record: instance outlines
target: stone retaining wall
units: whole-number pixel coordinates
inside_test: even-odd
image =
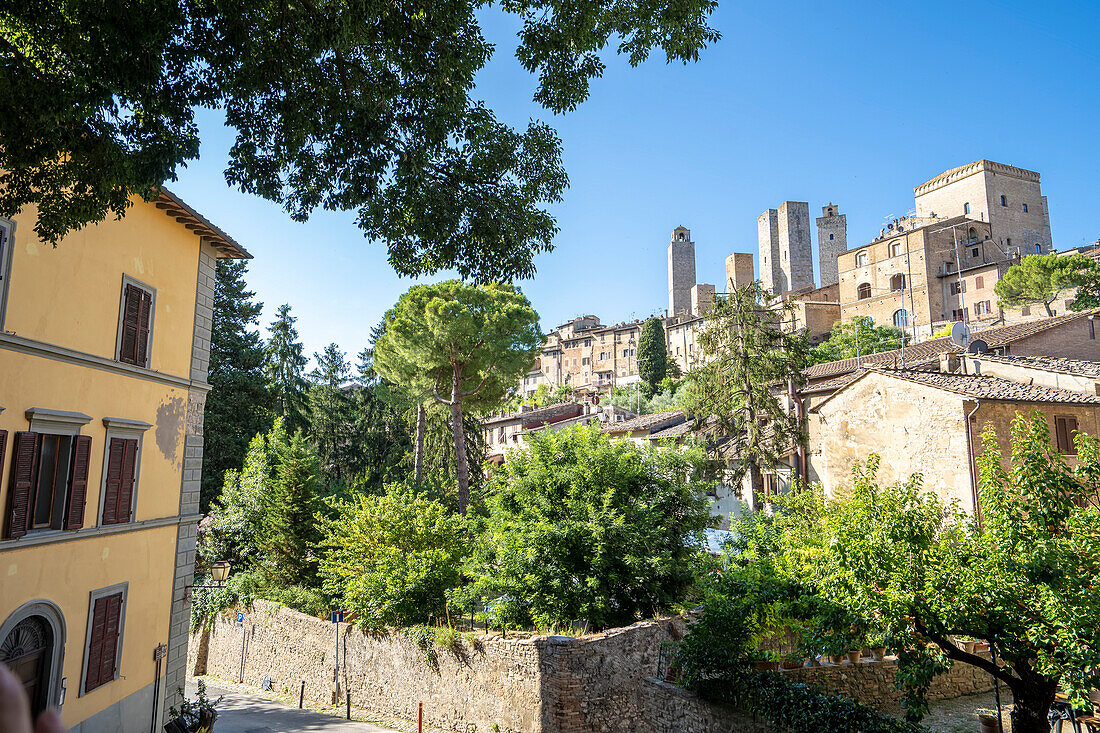
[[[642,695],[648,725],[646,729],[656,733],[769,733],[769,727],[762,721],[755,720],[752,716],[702,700],[692,693],[657,678],[651,676],[642,682]]]
[[[888,656],[884,661],[878,662],[866,657],[854,665],[846,661],[838,665],[828,664],[818,667],[805,667],[780,672],[792,680],[809,684],[828,694],[847,697],[887,714],[898,714],[901,710],[901,693],[894,687],[897,669],[896,660]],[[951,699],[993,690],[992,678],[986,673],[970,665],[955,663],[948,672],[934,678],[928,692],[928,700]],[[978,653],[988,660],[989,653]]]
[[[386,716],[415,719],[419,701],[424,703],[425,724],[447,730],[517,732],[648,731],[641,681],[656,671],[661,643],[682,638],[685,623],[677,617],[641,622],[628,627],[582,637],[489,634],[463,641],[457,654],[435,650],[430,661],[411,639],[398,632],[382,635],[365,634],[346,624],[339,624],[340,654],[336,656],[336,629],[334,624],[259,601],[246,613],[243,627],[235,626],[232,613],[222,615],[191,637],[189,667],[192,674],[211,674],[234,681],[242,679],[242,645],[244,650],[243,682],[258,686],[269,676],[276,691],[296,696],[303,680],[307,704],[326,706],[350,692],[353,706]]]
[[[337,625],[271,604],[258,601],[238,628],[231,613],[222,615],[190,638],[188,668],[193,675],[208,674],[257,686],[268,676],[275,691],[296,697],[304,680],[306,703],[315,707],[343,703],[349,691],[353,707],[388,717],[416,719],[418,703],[424,702],[425,725],[451,731],[536,733],[713,731],[717,733],[764,733],[751,719],[700,700],[674,686],[646,678],[656,673],[661,645],[684,637],[686,623],[678,617],[640,622],[631,626],[581,637],[489,634],[463,639],[456,652],[437,650],[427,653],[404,633],[366,634],[345,623]],[[887,713],[898,713],[900,695],[894,687],[895,663],[889,658],[884,662],[832,665],[782,672],[797,681],[809,683],[828,693],[850,697]],[[946,699],[991,689],[989,677],[970,666],[959,665],[933,682],[930,699]],[[340,639],[339,657],[336,652],[337,633]]]

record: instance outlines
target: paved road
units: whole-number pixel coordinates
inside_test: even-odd
[[[306,733],[316,731],[328,733],[395,733],[390,729],[382,728],[368,723],[352,722],[308,710],[301,710],[259,697],[228,690],[207,684],[207,696],[213,699],[224,695],[224,700],[217,706],[218,714],[215,730],[219,733]],[[196,690],[194,680],[188,680],[187,695],[193,698]]]

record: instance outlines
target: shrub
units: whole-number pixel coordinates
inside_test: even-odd
[[[438,501],[398,486],[389,486],[384,495],[370,496],[363,495],[344,501],[334,501],[335,518],[322,520],[322,531],[320,572],[326,592],[343,599],[347,608],[355,613],[364,627],[403,626],[445,617],[446,611],[446,593],[461,582],[461,566],[469,554],[468,526],[464,517],[451,512]]]

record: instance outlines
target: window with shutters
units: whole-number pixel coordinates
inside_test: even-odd
[[[155,308],[155,289],[124,275],[123,281],[116,349],[117,361],[142,367],[148,367],[152,340],[153,319]]]
[[[11,265],[13,245],[12,238],[13,225],[6,220],[0,218],[0,331],[3,330],[5,319],[8,285],[11,273]]]
[[[107,455],[105,466],[102,496],[101,524],[105,525],[126,523],[132,520],[138,465],[139,441],[134,438],[109,437],[107,441]]]
[[[128,584],[124,583],[92,592],[90,599],[85,651],[84,672],[80,695],[86,694],[118,678],[121,655]]]
[[[16,432],[13,441],[9,493],[4,536],[8,539],[16,539],[30,532],[45,530],[80,529],[83,525],[91,447],[91,437],[79,435],[62,435],[33,432]]]
[[[1077,418],[1073,416],[1055,416],[1055,436],[1057,451],[1062,454],[1067,455],[1076,455],[1077,451],[1076,449],[1075,440],[1078,430]]]

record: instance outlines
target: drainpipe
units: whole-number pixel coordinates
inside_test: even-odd
[[[977,470],[975,463],[971,424],[971,420],[982,404],[979,400],[975,400],[975,407],[967,414],[966,421],[966,432],[968,461],[975,515],[980,529],[982,525],[982,519],[979,498]]]

